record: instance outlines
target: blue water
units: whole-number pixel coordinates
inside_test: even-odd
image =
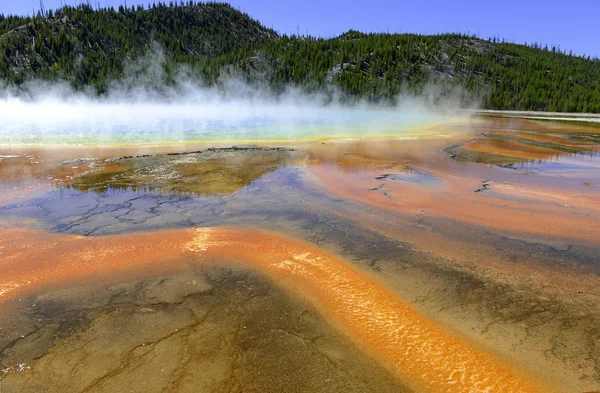
[[[240,101],[209,103],[115,103],[84,101],[66,103],[57,101],[25,102],[18,100],[0,100],[0,145],[35,145],[39,146],[62,145],[152,144],[228,141],[296,141],[342,137],[412,135],[430,132],[426,126],[436,123],[453,120],[450,116],[435,114],[421,108],[403,109],[374,109],[312,106],[309,102],[305,105],[267,104]]]

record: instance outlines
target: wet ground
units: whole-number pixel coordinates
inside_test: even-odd
[[[16,370],[8,370],[3,380],[4,391],[151,391],[271,392],[292,391],[409,392],[372,359],[364,356],[350,343],[326,325],[310,306],[291,297],[255,273],[231,267],[198,267],[175,273],[165,273],[159,278],[136,279],[105,286],[63,289],[32,298],[25,313],[33,323],[20,333],[26,337],[3,350],[4,361],[16,364]],[[33,363],[25,361],[36,358]]]
[[[600,390],[600,159],[597,153],[600,127],[508,119],[476,119],[462,132],[447,137],[386,140],[343,140],[285,146],[203,149],[193,146],[130,150],[66,149],[60,152],[19,149],[2,150],[0,216],[0,308],[1,391],[279,391],[539,391],[580,392]]]

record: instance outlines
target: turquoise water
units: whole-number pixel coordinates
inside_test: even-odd
[[[0,145],[26,145],[45,146],[70,145],[155,144],[227,141],[296,141],[345,137],[411,135],[424,132],[422,128],[432,124],[456,119],[446,115],[435,114],[422,108],[386,109],[375,109],[313,106],[309,103],[293,105],[237,101],[208,103],[129,103],[125,101],[114,103],[90,101],[79,101],[67,103],[53,100],[32,103],[15,99],[0,101]]]

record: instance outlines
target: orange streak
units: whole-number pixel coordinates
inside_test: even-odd
[[[185,245],[192,238],[193,230],[166,231],[151,233],[140,233],[118,236],[90,237],[50,234],[27,229],[0,229],[0,302],[18,295],[81,280],[109,279],[114,274],[121,276],[129,274],[138,275],[146,270],[155,271],[170,268],[180,269],[185,263],[190,261],[189,252],[185,252]]]
[[[443,392],[537,392],[546,391],[488,353],[477,349],[446,331],[440,326],[424,317],[409,304],[402,301],[371,278],[335,257],[313,246],[272,234],[253,231],[217,228],[213,229],[199,229],[189,248],[212,259],[216,257],[239,260],[250,264],[274,277],[276,281],[288,283],[293,289],[308,297],[323,314],[331,317],[348,333],[405,378],[411,381],[420,391]]]
[[[598,204],[599,197],[591,192],[581,198],[575,198],[571,193],[558,189],[545,190],[526,185],[518,184],[511,186],[493,184],[491,189],[496,195],[473,193],[481,184],[481,179],[466,177],[458,177],[445,174],[441,178],[442,186],[430,188],[423,185],[390,181],[378,192],[369,191],[383,182],[375,178],[385,172],[381,168],[384,164],[380,162],[362,166],[360,173],[344,172],[344,167],[326,163],[315,162],[308,166],[306,173],[310,181],[325,190],[348,199],[390,210],[413,215],[423,211],[435,216],[451,218],[479,226],[489,227],[514,233],[534,236],[541,238],[550,237],[556,239],[595,245],[600,241],[600,233],[597,218],[600,211]],[[531,202],[525,202],[500,199],[501,194],[508,196],[523,196],[531,198]],[[557,201],[560,205],[544,203]],[[384,195],[384,190],[391,199]]]
[[[0,240],[1,270],[0,289],[7,291],[0,298],[34,291],[46,287],[79,279],[97,279],[137,272],[144,267],[152,270],[184,268],[188,263],[201,261],[234,260],[247,264],[267,274],[277,282],[286,286],[306,297],[324,315],[330,317],[342,329],[401,376],[412,383],[418,391],[444,392],[542,392],[546,390],[490,354],[453,335],[425,317],[365,274],[336,257],[308,244],[270,233],[244,229],[207,228],[91,238],[43,234],[25,230],[7,230]]]
[[[476,139],[462,146],[464,148],[470,150],[491,154],[522,159],[544,159],[550,158],[558,154],[558,151],[552,149],[524,144],[517,141],[513,141],[498,139],[490,139]]]

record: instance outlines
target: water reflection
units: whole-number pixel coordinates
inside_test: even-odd
[[[18,350],[0,351],[13,386],[43,380],[56,387],[52,364],[59,364],[88,382],[95,369],[115,371],[104,380],[119,390],[126,381],[142,381],[160,370],[149,363],[144,347],[177,349],[174,353],[162,352],[158,359],[184,363],[179,369],[191,373],[205,369],[184,359],[187,350],[206,364],[234,356],[244,362],[222,366],[219,371],[234,368],[245,375],[244,386],[252,381],[290,381],[299,376],[312,387],[335,374],[342,380],[329,391],[346,391],[363,366],[338,374],[317,371],[347,356],[336,343],[333,350],[322,339],[304,340],[309,334],[326,330],[321,326],[340,326],[365,345],[360,348],[408,380],[436,381],[439,387],[461,374],[492,386],[506,378],[504,363],[517,365],[517,375],[532,373],[559,384],[559,391],[595,390],[600,354],[587,344],[596,338],[599,318],[597,311],[600,199],[597,190],[581,183],[594,180],[598,154],[587,156],[540,145],[532,147],[553,150],[531,162],[530,129],[518,141],[486,136],[464,136],[383,140],[350,140],[292,146],[297,150],[260,148],[210,149],[190,153],[162,154],[136,152],[120,155],[73,153],[40,163],[23,163],[13,180],[52,178],[53,189],[0,206],[0,269],[5,269],[0,291],[15,294],[14,306],[23,308],[17,330],[5,328],[13,322],[0,317],[0,327],[10,332],[0,342]],[[436,353],[460,335],[460,343],[497,354],[501,368],[478,372],[484,361],[466,368],[453,362],[452,348]],[[235,260],[271,276],[271,284],[290,286],[288,301],[274,303],[265,293],[267,284],[230,273]],[[203,263],[219,259],[225,268],[216,276],[198,277],[205,264],[195,264],[196,253],[202,254]],[[287,361],[286,348],[296,342],[301,361],[269,362],[264,357],[274,353]],[[312,330],[302,324],[313,308],[304,304],[308,299],[321,314]],[[424,326],[422,314],[436,321],[435,335],[418,333]],[[84,351],[68,352],[70,342],[84,341]],[[69,361],[69,355],[89,359],[88,368]],[[15,372],[21,358],[35,373]],[[537,165],[558,174],[552,177],[523,165]],[[5,158],[0,165],[8,179],[11,168],[2,164],[22,157]],[[28,178],[26,167],[49,167]],[[353,291],[356,276],[370,285]],[[111,342],[115,331],[128,332],[123,340]],[[254,331],[248,320],[270,322]],[[30,322],[46,336],[29,335]],[[246,325],[252,333],[238,347],[236,340],[245,334]],[[452,157],[448,148],[462,149],[463,157]],[[403,315],[397,311],[407,304],[416,309]],[[269,379],[259,379],[268,372],[255,364],[271,367]],[[542,134],[539,141],[567,137]],[[250,354],[246,348],[263,348],[259,356]],[[406,323],[412,321],[415,334],[407,334]],[[301,364],[310,364],[310,373],[299,372]],[[559,162],[563,169],[551,168],[547,162]],[[208,289],[195,292],[193,281]],[[53,317],[68,321],[57,328]],[[409,346],[419,353],[405,357]],[[283,320],[278,324],[268,319],[271,315]],[[483,165],[471,162],[477,153]],[[229,337],[222,347],[217,337]],[[516,166],[506,168],[507,156]],[[162,348],[160,335],[169,337]],[[328,362],[317,362],[323,352]],[[385,303],[375,295],[386,293]],[[78,323],[78,333],[68,330]]]
[[[589,157],[591,161],[597,160],[600,147],[600,127],[567,126],[559,127],[550,123],[536,122],[521,120],[501,121],[495,120],[482,123],[478,129],[480,133],[478,137],[445,149],[453,158],[460,161],[485,163],[520,169],[535,166],[539,169],[543,169],[544,162],[552,161],[560,164],[571,165],[589,165],[582,160],[578,160],[579,156]]]
[[[542,172],[551,172],[594,171],[600,169],[600,152],[596,151],[580,151],[582,152],[553,154],[549,157],[535,160],[528,160],[508,165],[510,168],[522,170],[534,170]]]
[[[128,190],[144,192],[175,192],[183,195],[196,196],[229,195],[250,184],[265,174],[286,166],[303,155],[288,149],[276,149],[249,147],[248,148],[216,149],[208,149],[197,152],[177,154],[162,154],[142,156],[114,158],[101,162],[97,168],[80,176],[65,186],[83,192],[93,191],[100,194],[112,190]]]

